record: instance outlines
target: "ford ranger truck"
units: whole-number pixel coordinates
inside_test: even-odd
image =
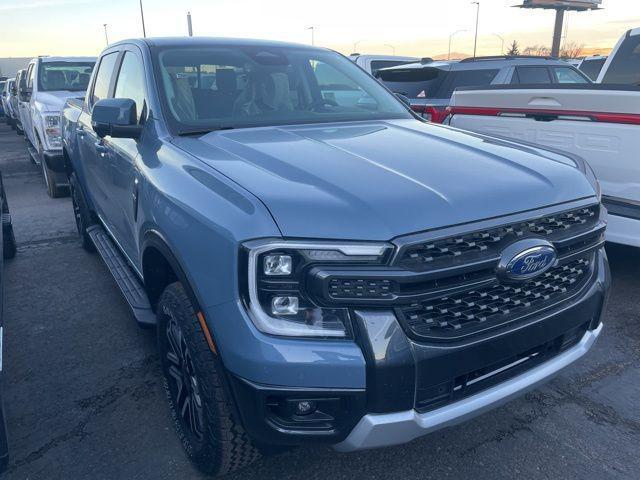
[[[343,452],[400,444],[494,408],[541,384],[584,355],[600,335],[609,279],[604,242],[605,214],[596,177],[581,159],[423,122],[400,100],[348,59],[330,50],[285,43],[193,37],[121,41],[101,54],[84,100],[69,100],[62,113],[63,152],[78,229],[84,248],[100,253],[141,326],[155,327],[172,417],[187,455],[206,473],[222,474],[252,463],[261,453],[295,445],[328,444]],[[359,90],[361,98],[341,105],[339,96],[324,95],[341,89]],[[320,81],[331,68],[331,85]]]
[[[67,178],[64,174],[56,173],[63,161],[59,122],[61,110],[67,98],[81,97],[86,90],[95,61],[93,57],[43,57],[32,58],[27,68],[25,76],[25,85],[21,92],[19,100],[23,115],[22,126],[28,142],[28,150],[34,162],[41,167],[48,195],[53,198],[65,195],[68,190]]]

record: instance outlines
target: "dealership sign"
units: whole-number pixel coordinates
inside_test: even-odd
[[[529,8],[556,8],[577,9],[581,10],[586,9],[597,9],[602,4],[602,0],[524,0],[522,7]]]

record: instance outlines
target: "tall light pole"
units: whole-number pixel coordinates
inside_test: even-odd
[[[107,23],[103,24],[105,37],[107,47],[109,44],[107,29]]]
[[[353,48],[353,53],[358,53],[357,50],[357,46],[364,40],[359,40],[355,42],[354,41]]]
[[[476,20],[475,30],[474,45],[474,50],[473,57],[476,58],[477,48],[478,27],[479,21],[479,17],[480,3],[479,1],[471,2],[471,3],[477,5]]]
[[[447,59],[450,60],[451,54],[451,50],[452,40],[455,35],[459,33],[466,32],[468,31],[466,30],[458,30],[449,35],[449,40],[448,55]]]
[[[383,45],[386,46],[390,48],[391,48],[392,52],[392,55],[395,56],[395,52],[396,50],[394,45],[388,44]]]
[[[193,36],[192,21],[191,13],[189,12],[187,14],[187,18],[188,34],[191,38]]]
[[[145,26],[144,13],[143,9],[142,0],[139,1],[140,6],[141,20],[142,21],[143,37],[147,38],[146,37],[146,30]]]
[[[314,26],[311,26],[306,29],[311,31],[311,41],[313,47],[315,44],[315,36],[314,34],[315,30]]]
[[[493,33],[495,34],[492,34],[501,40],[501,55],[504,55],[504,47],[505,41],[503,37],[501,35]]]

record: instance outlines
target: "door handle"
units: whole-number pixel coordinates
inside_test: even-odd
[[[101,157],[104,157],[106,153],[108,153],[109,150],[107,146],[106,146],[101,142],[96,142],[95,144],[96,152],[100,154]]]

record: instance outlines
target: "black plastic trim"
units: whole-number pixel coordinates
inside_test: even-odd
[[[603,203],[610,215],[633,219],[634,220],[640,220],[640,202],[607,196],[603,196]]]

